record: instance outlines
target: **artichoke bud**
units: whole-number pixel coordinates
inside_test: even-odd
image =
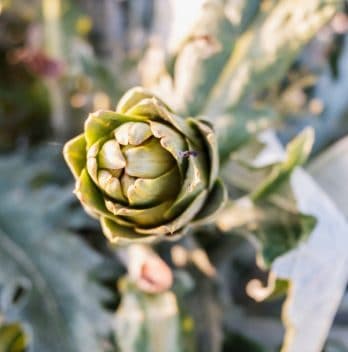
[[[153,95],[141,88],[134,88],[125,94],[115,111],[99,111],[90,115],[86,121],[84,133],[66,143],[64,150],[65,159],[76,179],[76,194],[88,213],[99,218],[104,232],[110,241],[120,243],[143,242],[151,242],[162,237],[181,233],[190,226],[201,224],[208,220],[221,208],[226,198],[224,186],[218,178],[218,159],[216,139],[211,126],[202,120],[184,119],[173,114],[166,105]]]

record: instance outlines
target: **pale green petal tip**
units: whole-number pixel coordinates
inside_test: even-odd
[[[287,149],[288,154],[294,154],[294,156],[289,155],[289,159],[293,158],[297,155],[297,165],[303,165],[307,160],[310,153],[312,149],[315,138],[315,133],[313,127],[307,127],[295,138],[288,144]]]
[[[121,185],[119,179],[111,174],[108,170],[102,170],[98,172],[98,181],[99,185],[104,192],[109,196],[121,202],[126,202],[126,200],[123,194]]]
[[[116,112],[123,113],[127,113],[127,111],[142,100],[154,97],[154,96],[155,95],[150,92],[139,86],[131,89],[126,92],[120,100],[116,108]]]
[[[100,168],[112,169],[116,169],[115,170],[124,168],[126,166],[126,162],[124,158],[123,154],[117,141],[115,140],[109,140],[103,144],[98,155],[98,164]]]
[[[98,184],[98,179],[97,175],[98,171],[98,167],[96,158],[92,157],[88,157],[90,158],[87,158],[87,165],[86,163],[87,170],[89,174],[95,183]]]
[[[116,112],[123,114],[132,115],[141,115],[143,111],[145,115],[155,113],[155,116],[159,114],[158,108],[164,108],[167,112],[171,111],[169,107],[155,94],[147,90],[142,87],[138,86],[131,89],[126,92],[120,100],[116,108]]]
[[[65,160],[71,171],[76,180],[78,179],[82,171],[85,167],[86,163],[86,143],[85,138],[83,133],[67,142],[64,146],[63,151],[63,155]]]
[[[115,137],[119,144],[124,145],[128,145],[128,144],[136,146],[144,142],[153,135],[152,134],[150,127],[147,123],[143,122],[129,122],[123,124],[115,130]]]
[[[85,136],[87,143],[88,148],[98,141],[99,139],[104,138],[116,127],[117,127],[117,123],[114,116],[117,113],[110,111],[106,111],[100,110],[89,115],[84,124]]]

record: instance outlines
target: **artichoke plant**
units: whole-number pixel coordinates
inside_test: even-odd
[[[127,92],[121,99],[115,112],[101,110],[89,115],[84,127],[84,133],[66,143],[64,150],[65,159],[76,179],[75,193],[87,212],[100,220],[104,234],[111,242],[124,243],[139,241],[143,242],[181,234],[189,228],[207,222],[220,209],[226,197],[224,186],[218,178],[219,164],[217,142],[214,132],[210,124],[202,120],[180,117],[174,114],[161,100],[140,87],[136,87]]]

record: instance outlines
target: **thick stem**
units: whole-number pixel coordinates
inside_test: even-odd
[[[134,244],[127,247],[120,248],[115,252],[127,269],[130,280],[134,282],[138,287],[140,289],[148,293],[160,293],[170,289],[173,283],[173,275],[171,270],[168,266],[150,246],[141,244]]]

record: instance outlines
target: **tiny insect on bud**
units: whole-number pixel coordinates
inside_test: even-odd
[[[188,158],[190,156],[196,157],[198,154],[198,152],[193,150],[188,150],[186,151],[181,151],[179,152],[179,156],[183,158]]]

